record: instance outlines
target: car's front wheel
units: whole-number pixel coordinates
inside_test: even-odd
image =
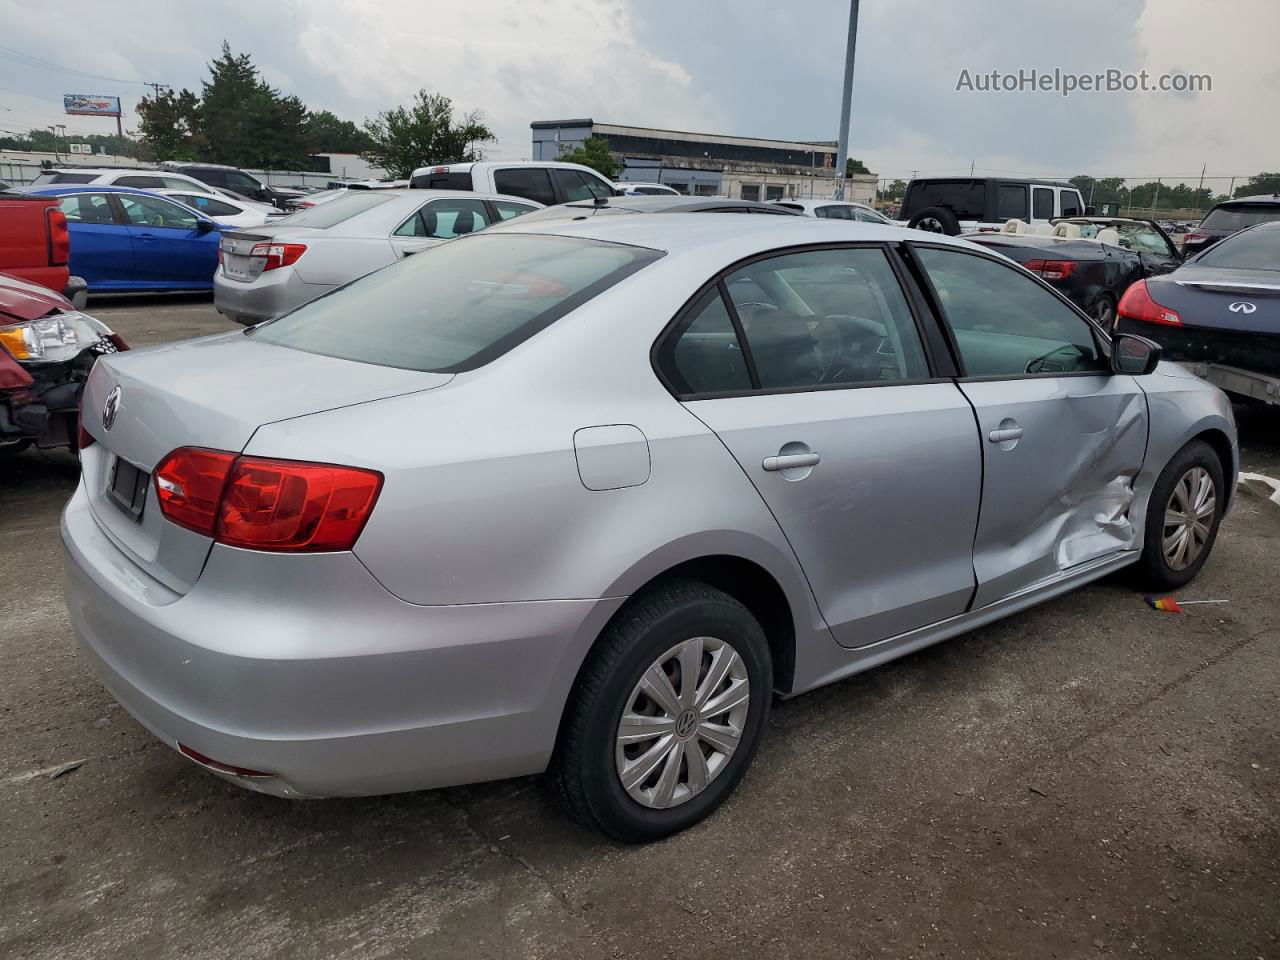
[[[1175,589],[1191,581],[1204,565],[1214,544],[1226,501],[1223,466],[1214,450],[1202,440],[1193,440],[1175,454],[1160,475],[1153,488],[1147,511],[1144,548],[1136,569],[1141,588],[1158,591]]]
[[[729,595],[697,581],[673,581],[633,600],[604,632],[582,670],[565,715],[551,771],[554,784],[572,816],[626,843],[656,840],[689,827],[716,809],[735,788],[753,757],[768,714],[772,693],[772,668],[767,640],[758,622],[744,606]]]

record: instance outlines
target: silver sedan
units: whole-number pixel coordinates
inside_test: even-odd
[[[572,814],[624,841],[646,841],[687,827],[714,810],[744,777],[776,694],[791,697],[983,625],[1126,567],[1147,590],[1185,585],[1205,564],[1234,487],[1238,448],[1230,406],[1220,391],[1165,361],[1150,340],[1102,331],[1039,278],[967,241],[854,222],[695,213],[535,222],[445,243],[250,330],[100,358],[85,388],[83,478],[62,519],[71,617],[85,658],[138,721],[198,765],[248,788],[288,797],[380,794],[548,771]]]
[[[448,240],[540,208],[540,204],[520,198],[448,190],[350,189],[326,203],[312,206],[266,224],[222,234],[218,269],[214,277],[214,306],[228,318],[249,325],[273,318],[359,277]]]

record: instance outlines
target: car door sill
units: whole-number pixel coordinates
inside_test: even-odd
[[[803,692],[863,671],[931,645],[988,624],[1052,598],[1107,575],[1136,561],[1141,554],[1137,549],[1113,554],[1073,566],[1053,578],[1028,587],[988,605],[924,627],[858,647],[837,647],[843,662],[820,664],[812,676],[803,679],[798,675],[793,694]]]

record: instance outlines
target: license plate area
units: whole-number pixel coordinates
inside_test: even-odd
[[[136,522],[141,519],[145,505],[150,475],[127,461],[116,457],[107,490],[109,499]]]

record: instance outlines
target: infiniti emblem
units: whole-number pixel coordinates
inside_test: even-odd
[[[104,403],[102,414],[102,422],[105,430],[111,430],[119,410],[121,401],[121,387],[117,384],[108,394]]]
[[[1238,301],[1230,304],[1228,309],[1233,313],[1248,315],[1253,314],[1257,309],[1255,304],[1244,301]]]

